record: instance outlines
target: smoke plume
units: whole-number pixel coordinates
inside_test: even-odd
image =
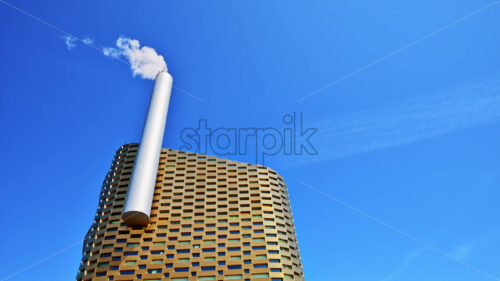
[[[117,59],[123,57],[127,58],[130,64],[134,77],[138,75],[145,79],[154,79],[159,72],[163,70],[167,71],[167,66],[163,57],[156,52],[153,48],[146,46],[140,46],[140,42],[137,40],[124,37],[119,37],[116,43],[116,47],[103,48],[104,55],[110,57]]]

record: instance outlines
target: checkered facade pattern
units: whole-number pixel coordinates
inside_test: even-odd
[[[138,144],[127,144],[119,148],[102,186],[97,214],[84,240],[83,255],[76,281],[103,280],[161,280],[184,281],[215,280],[246,280],[269,281],[304,280],[287,188],[281,176],[267,167],[236,162],[205,155],[167,149],[162,149],[149,225],[145,227],[128,227],[121,218]]]

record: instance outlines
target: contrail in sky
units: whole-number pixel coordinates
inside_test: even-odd
[[[500,120],[500,74],[435,92],[435,94],[404,101],[391,106],[379,108],[375,110],[355,113],[335,117],[317,124],[318,132],[310,141],[317,148],[319,155],[298,159],[298,164],[300,165],[333,160],[357,154],[370,152],[386,148],[408,144],[441,136],[456,131],[474,127]],[[310,127],[315,125],[310,123]]]
[[[380,281],[390,281],[395,280],[410,267],[415,260],[420,256],[423,250],[419,249],[408,254],[402,259],[401,264],[397,267],[395,271],[394,271]]]

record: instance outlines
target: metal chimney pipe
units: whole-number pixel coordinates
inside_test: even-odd
[[[157,74],[153,91],[145,123],[141,140],[135,162],[124,208],[122,218],[128,226],[143,226],[149,223],[151,208],[154,194],[161,151],[167,115],[173,80],[172,76],[164,70]]]

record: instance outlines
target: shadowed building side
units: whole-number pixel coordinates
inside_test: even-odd
[[[280,280],[304,280],[287,189],[282,177],[269,168],[192,153],[162,149],[160,158],[149,223],[147,226],[128,227],[121,217],[124,206],[138,145],[130,144],[121,147],[116,153],[111,167],[102,186],[98,208],[94,221],[85,238],[82,260],[77,277],[77,281],[98,280],[173,280],[177,281],[220,280],[230,279],[271,281]]]

